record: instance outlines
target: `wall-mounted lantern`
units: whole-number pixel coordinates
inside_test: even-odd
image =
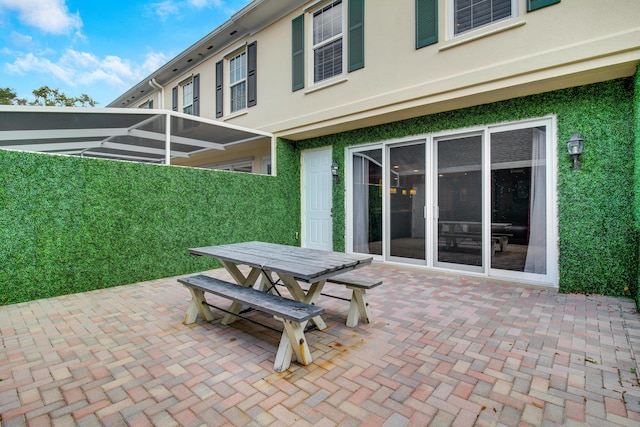
[[[583,147],[584,139],[575,132],[567,142],[567,146],[569,154],[573,157],[573,169],[576,170],[580,169],[580,160],[579,158],[583,151]]]
[[[333,162],[331,166],[331,172],[333,179],[334,183],[338,184],[340,181],[338,173],[339,167],[337,163]]]

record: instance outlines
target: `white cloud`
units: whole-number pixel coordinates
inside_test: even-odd
[[[64,0],[0,0],[0,9],[8,9],[6,10],[17,12],[20,20],[25,24],[39,29],[47,33],[56,34],[69,34],[73,33],[79,35],[83,25],[79,13],[71,14]]]
[[[32,37],[27,35],[22,34],[14,31],[5,39],[12,45],[21,48],[28,48],[32,47],[34,43]]]
[[[52,76],[54,80],[61,82],[70,87],[79,87],[86,88],[90,92],[92,87],[107,85],[116,90],[125,90],[142,79],[165,63],[168,59],[165,54],[154,52],[147,53],[144,62],[140,64],[115,56],[106,56],[101,58],[91,53],[67,49],[62,56],[54,60],[37,56],[32,53],[23,54],[10,64],[6,64],[7,72],[20,75],[27,75],[31,73],[43,74],[47,76]]]
[[[182,11],[186,8],[190,8],[201,9],[210,7],[221,8],[225,5],[222,0],[163,0],[163,1],[151,4],[148,9],[151,13],[158,16],[163,22],[171,15],[179,16]]]
[[[171,15],[178,15],[180,9],[178,4],[172,0],[168,0],[158,3],[154,3],[150,5],[150,9],[163,21],[167,19]]]
[[[196,8],[201,8],[213,6],[214,7],[221,7],[222,5],[222,1],[220,0],[188,0],[188,3],[192,6]]]

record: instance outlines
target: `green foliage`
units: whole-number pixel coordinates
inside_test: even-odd
[[[634,147],[635,171],[634,178],[635,200],[634,207],[636,230],[640,229],[640,65],[639,63],[636,74],[633,91],[634,95],[634,138],[635,136]],[[638,276],[635,291],[630,289],[631,294],[635,299],[637,308],[640,310],[640,275]]]
[[[300,149],[333,146],[334,157],[343,175],[345,147],[446,130],[547,116],[554,113],[557,117],[557,139],[560,290],[564,292],[596,293],[621,296],[638,294],[638,232],[634,222],[634,177],[630,160],[634,156],[633,107],[633,83],[631,78],[558,91],[412,119],[304,141]],[[344,248],[344,185],[334,186],[334,248]],[[570,157],[566,150],[566,142],[575,130],[585,138],[585,151],[582,157],[582,168],[578,172],[571,169]],[[635,209],[640,210],[640,201]]]
[[[0,105],[26,105],[26,100],[18,98],[16,91],[10,88],[0,88]]]
[[[41,154],[0,151],[0,260],[0,305],[72,293],[205,270],[218,266],[212,259],[188,255],[187,248],[247,240],[260,240],[296,245],[295,232],[299,230],[299,178],[285,172],[282,178],[216,171],[45,155]],[[279,153],[290,165],[293,154],[279,148]]]
[[[28,102],[26,99],[18,98],[17,93],[12,88],[0,88],[0,105],[23,105],[46,106],[70,106],[95,107],[98,103],[86,94],[76,97],[71,97],[66,95],[57,88],[53,89],[47,86],[43,86],[32,91],[35,98],[34,101]]]

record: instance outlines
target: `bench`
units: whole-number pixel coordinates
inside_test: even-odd
[[[234,301],[222,322],[225,326],[233,322],[244,305],[263,312],[273,315],[275,319],[282,321],[284,327],[275,360],[274,368],[277,373],[288,369],[293,358],[303,365],[307,365],[313,361],[304,332],[305,325],[310,319],[324,313],[324,309],[317,306],[300,302],[257,290],[250,287],[245,287],[215,278],[203,275],[196,275],[185,278],[181,278],[177,280],[191,291],[192,298],[184,320],[184,324],[190,324],[194,322],[199,314],[207,321],[213,320],[213,316],[204,296],[205,292]]]
[[[441,232],[440,237],[445,239],[445,243],[447,247],[457,247],[458,239],[461,241],[467,239],[476,242],[480,242],[482,239],[482,234],[470,232],[465,233],[461,232]],[[492,233],[491,237],[492,243],[492,253],[495,253],[496,246],[498,246],[500,252],[505,252],[508,245],[508,238],[512,236],[512,234],[498,233]]]
[[[352,291],[349,310],[346,325],[350,327],[357,326],[359,319],[365,323],[371,323],[372,316],[367,298],[366,291],[382,284],[382,280],[378,279],[373,279],[361,276],[354,272],[349,272],[336,275],[329,278],[327,282],[344,285]]]

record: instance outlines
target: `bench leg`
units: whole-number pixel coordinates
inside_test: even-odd
[[[279,276],[295,300],[309,304],[315,305],[320,295],[326,281],[324,280],[311,284],[306,294],[293,276],[281,273],[278,273]],[[327,327],[325,322],[319,315],[311,319],[311,320],[319,330],[323,330]]]
[[[312,357],[304,332],[304,328],[307,322],[299,323],[287,320],[274,316],[277,319],[283,322],[284,328],[277,352],[274,364],[274,371],[281,372],[289,368],[291,361],[295,359],[299,363],[306,366],[312,362]]]
[[[196,319],[199,313],[203,319],[207,321],[213,320],[213,315],[209,307],[202,302],[205,300],[204,292],[202,290],[189,287],[188,288],[192,296],[192,298],[189,305],[183,322],[185,325],[188,324],[194,323]]]
[[[365,289],[346,287],[352,290],[352,296],[346,325],[349,327],[356,327],[359,319],[365,323],[370,323],[372,319],[372,316],[367,298]]]
[[[227,270],[239,286],[252,287],[261,273],[260,269],[252,268],[246,277],[238,268],[237,265],[227,261],[221,261],[226,270]],[[221,323],[224,325],[228,325],[234,322],[238,316],[234,315],[237,314],[242,310],[243,304],[234,301],[230,306],[228,310],[230,312],[225,315]]]

